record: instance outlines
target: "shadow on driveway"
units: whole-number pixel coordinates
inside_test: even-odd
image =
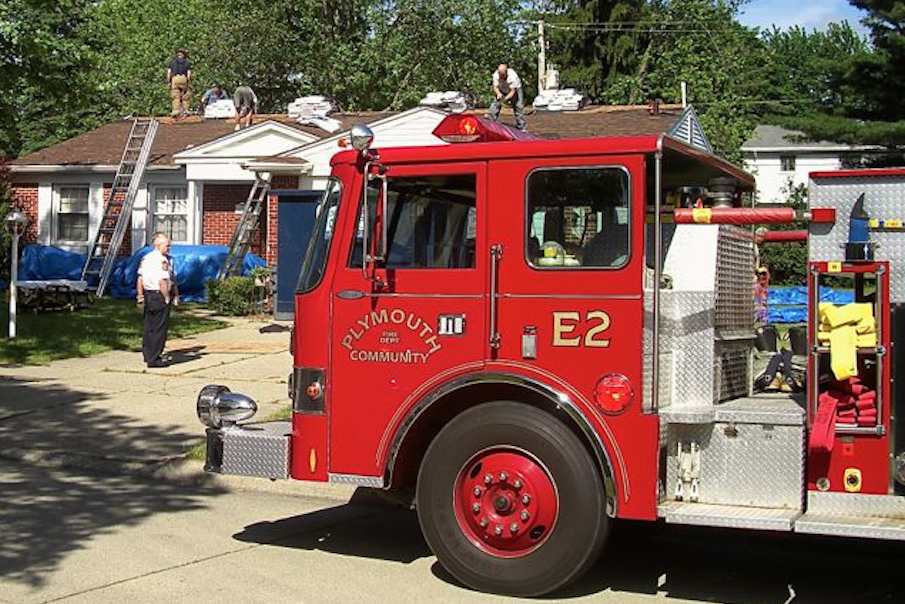
[[[36,587],[43,585],[48,574],[57,569],[67,555],[82,548],[86,542],[118,527],[135,525],[155,514],[191,510],[205,507],[204,499],[225,492],[214,488],[120,476],[100,475],[70,470],[56,470],[19,461],[37,455],[42,463],[71,463],[73,458],[127,461],[141,458],[148,452],[169,450],[173,443],[194,435],[182,434],[170,427],[139,425],[132,418],[90,405],[101,395],[76,391],[58,385],[0,378],[0,457],[7,459],[0,464],[0,577]],[[67,453],[74,448],[80,453],[76,457]]]

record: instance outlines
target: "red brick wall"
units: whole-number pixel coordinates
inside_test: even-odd
[[[130,256],[132,252],[131,240],[131,219],[127,225],[127,227],[122,244],[117,254],[119,256]],[[103,188],[103,202],[105,207],[109,199],[112,188],[112,183],[104,183]],[[126,196],[125,192],[121,192],[117,197],[119,201],[124,201]],[[114,222],[108,226],[115,226]],[[93,231],[89,236],[90,238],[93,234]]]
[[[202,211],[202,243],[206,245],[215,245],[228,246],[239,221],[241,215],[236,212],[236,205],[246,201],[251,188],[251,184],[214,184],[205,183],[203,190]],[[261,224],[251,240],[251,250],[256,254],[263,257],[263,250],[264,244]]]
[[[22,243],[37,243],[39,221],[38,212],[38,184],[34,183],[12,183],[12,205],[19,208],[26,214],[28,221]]]
[[[202,243],[208,245],[219,245],[228,246],[239,221],[240,215],[236,213],[236,205],[247,200],[252,184],[219,184],[205,183],[203,189],[202,212]],[[277,205],[275,196],[270,196],[265,211],[261,214],[258,229],[252,239],[251,250],[272,266],[276,260],[277,252]],[[275,176],[272,185],[273,189],[298,188],[298,178],[294,176]]]

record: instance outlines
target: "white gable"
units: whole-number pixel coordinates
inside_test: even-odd
[[[373,147],[377,149],[392,147],[441,145],[448,144],[432,135],[432,131],[448,114],[429,107],[419,107],[367,124],[375,134]],[[349,131],[344,131],[327,139],[285,152],[281,155],[289,157],[296,157],[304,159],[312,164],[311,177],[321,177],[329,175],[331,170],[330,161],[334,154],[342,150],[338,140],[349,137]]]
[[[267,121],[222,137],[174,155],[175,163],[188,165],[194,163],[220,162],[231,159],[242,160],[265,156],[274,156],[302,145],[306,145],[319,140],[316,136],[274,121]]]

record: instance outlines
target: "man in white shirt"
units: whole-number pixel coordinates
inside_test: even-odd
[[[492,120],[497,121],[503,104],[510,104],[513,108],[515,114],[516,126],[519,130],[525,131],[527,127],[524,111],[524,94],[521,81],[517,73],[506,64],[500,64],[492,77],[493,87],[496,99],[491,106],[489,113]]]
[[[137,286],[137,301],[139,306],[143,308],[144,322],[142,351],[144,359],[148,367],[162,367],[166,365],[161,356],[165,347],[171,303],[178,302],[178,290],[174,265],[172,259],[168,254],[171,240],[164,234],[159,232],[154,234],[152,242],[155,249],[144,256],[139,267]]]

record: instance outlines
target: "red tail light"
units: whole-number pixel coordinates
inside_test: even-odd
[[[629,406],[633,400],[634,395],[632,386],[629,380],[624,375],[616,373],[604,375],[597,383],[594,393],[595,401],[602,410],[609,414],[618,414],[624,412]]]
[[[522,140],[538,140],[535,136],[479,116],[470,114],[454,114],[446,117],[434,130],[432,134],[445,141],[451,143],[484,142],[500,142]]]

